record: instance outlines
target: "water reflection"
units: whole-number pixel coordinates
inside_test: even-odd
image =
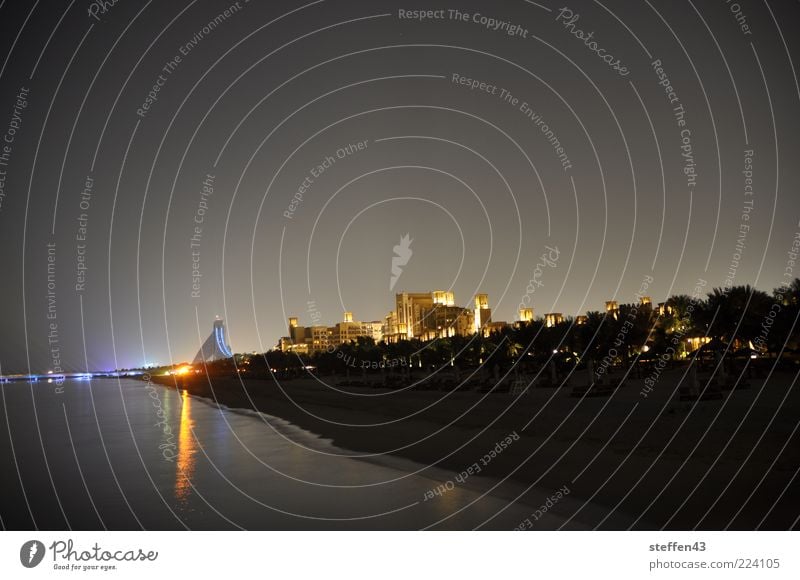
[[[194,421],[191,414],[192,400],[187,391],[181,390],[181,409],[178,436],[178,453],[176,467],[175,496],[178,501],[184,502],[188,500],[192,490],[190,480],[194,474],[196,459],[195,455],[197,446],[193,435]]]
[[[76,528],[95,529],[99,521],[87,508],[87,493],[98,497],[97,510],[108,529],[130,529],[140,524],[150,529],[293,529],[415,529],[432,525],[474,501],[473,505],[438,524],[436,528],[470,529],[499,513],[490,526],[511,530],[533,512],[528,506],[509,505],[500,498],[488,496],[478,501],[479,493],[458,486],[426,501],[424,496],[456,475],[440,470],[413,475],[424,466],[396,458],[356,459],[339,456],[353,453],[281,420],[243,410],[227,410],[179,389],[122,378],[119,384],[125,399],[121,405],[117,388],[94,389],[70,381],[62,399],[36,393],[42,433],[24,420],[32,411],[29,388],[15,389],[2,386],[3,404],[11,416],[20,418],[13,426],[16,446],[29,455],[41,455],[42,440],[53,460],[50,465],[64,489],[62,519],[54,499],[34,506],[37,526],[63,530],[67,521]],[[72,439],[80,445],[81,469],[86,478],[76,477],[73,450],[64,429],[64,405],[68,409]],[[21,462],[27,470],[19,475],[26,488],[40,490],[42,472]],[[130,514],[132,506],[143,506],[146,516],[139,523]],[[114,473],[102,448],[114,450]],[[119,473],[121,494],[108,493]],[[19,522],[30,516],[21,500]],[[97,408],[97,421],[91,410]],[[104,437],[98,435],[98,423]]]

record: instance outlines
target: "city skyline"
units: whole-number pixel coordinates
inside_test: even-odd
[[[259,354],[274,350],[283,350],[283,341],[288,337],[278,333],[279,339],[268,343],[267,348],[234,347],[225,324],[223,332],[224,339],[221,344],[215,331],[196,345],[189,346],[188,350],[195,349],[196,355],[182,357],[177,356],[169,360],[152,357],[140,363],[115,367],[103,367],[57,366],[62,370],[57,372],[50,366],[15,370],[3,369],[2,375],[22,375],[27,373],[40,376],[55,372],[80,375],[85,372],[103,373],[123,369],[142,369],[183,364],[189,361],[218,360],[218,355],[202,357],[200,353],[210,348],[229,357],[235,354]],[[604,313],[618,310],[619,305],[646,305],[662,312],[666,302],[671,296],[692,295],[692,289],[673,293],[660,299],[652,299],[652,279],[646,276],[636,292],[627,300],[604,300],[595,308],[588,308],[582,312],[572,313],[554,310],[542,311],[521,299],[515,315],[502,320],[489,319],[494,326],[487,332],[524,322],[540,321],[548,327],[570,321],[577,325],[585,323],[586,315],[592,312]],[[373,332],[350,331],[347,339],[331,342],[337,344],[355,340],[358,336],[370,336],[376,343],[387,338],[385,331],[388,318],[397,311],[392,311],[378,319],[358,321],[355,312],[351,310],[343,311],[339,320],[325,322],[315,301],[308,301],[302,316],[312,324],[307,325],[301,324],[301,316],[291,315],[287,317],[290,329],[293,325],[308,329],[321,328],[330,330],[343,322],[355,324],[354,329],[360,325],[372,325]],[[454,306],[453,291],[439,290],[421,293],[426,296],[436,294],[450,295],[451,300],[447,305],[461,312],[470,313],[475,310],[475,306]],[[735,285],[730,277],[726,283],[711,287],[706,280],[699,278],[705,291],[710,294],[716,289],[726,290],[733,286],[750,286],[746,281]],[[769,293],[790,284],[795,271],[793,267],[786,267],[781,283],[772,288],[753,288]],[[800,256],[800,232],[787,253]],[[424,336],[410,334],[403,339],[418,338],[427,341],[448,336],[431,334]],[[452,333],[467,335],[479,331],[472,323],[473,317],[468,324],[470,331],[465,333]],[[218,323],[224,323],[224,319],[216,314],[212,320],[216,330]],[[417,293],[401,292],[395,294],[397,301],[403,295],[421,295]],[[487,293],[478,293],[473,296],[473,301],[479,297],[488,297]],[[487,311],[490,318],[494,310],[487,305]],[[200,320],[200,336],[204,329]],[[694,288],[696,294],[698,286],[696,282]]]

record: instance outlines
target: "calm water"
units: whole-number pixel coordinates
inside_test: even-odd
[[[66,381],[62,395],[46,382],[2,384],[0,423],[0,457],[3,461],[0,512],[5,528],[90,529],[240,529],[415,529],[431,526],[438,529],[472,529],[499,513],[485,528],[510,530],[531,514],[534,508],[487,495],[481,499],[481,481],[475,477],[468,489],[461,485],[432,500],[423,501],[426,492],[453,477],[447,472],[426,470],[423,475],[409,475],[422,466],[399,460],[372,461],[336,456],[349,453],[279,419],[255,413],[224,409],[177,391],[132,380]],[[541,519],[542,527],[558,527],[558,519]]]

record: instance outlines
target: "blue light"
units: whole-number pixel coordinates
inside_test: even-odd
[[[231,357],[232,353],[225,343],[222,334],[222,328],[218,326],[215,326],[214,330],[216,342],[219,349],[226,357]]]

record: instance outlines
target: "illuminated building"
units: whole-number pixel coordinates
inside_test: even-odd
[[[193,361],[194,364],[205,363],[213,361],[233,357],[230,346],[228,345],[224,321],[217,316],[214,322],[211,334],[202,345]]]
[[[499,332],[508,327],[508,323],[504,321],[498,321],[496,322],[490,321],[482,327],[483,331],[483,335],[486,337],[490,336],[493,332]]]
[[[563,317],[561,313],[546,313],[545,316],[545,324],[548,328],[557,326],[563,322]]]
[[[334,327],[329,328],[330,339],[334,345],[343,344],[349,342],[357,342],[359,337],[368,337],[373,339],[376,343],[382,341],[382,323],[378,321],[367,322],[353,321],[353,317],[351,312],[345,312],[344,321],[336,324]]]
[[[362,326],[360,322],[353,322],[352,319],[349,321],[345,321],[338,323],[333,327],[332,340],[335,345],[351,342],[357,342],[359,336],[364,336]]]
[[[345,343],[355,342],[364,337],[370,337],[376,344],[382,341],[389,343],[413,339],[425,341],[456,336],[489,335],[512,326],[502,321],[493,321],[488,294],[482,293],[476,294],[468,307],[457,306],[453,291],[436,290],[427,292],[403,292],[395,295],[395,307],[380,321],[363,322],[354,320],[353,312],[344,312],[342,321],[333,326],[300,326],[297,317],[289,317],[289,335],[279,340],[278,347],[285,352],[309,353],[329,351]],[[533,307],[518,309],[519,319],[512,324],[519,330],[535,320]],[[552,312],[544,315],[543,323],[548,328],[553,328],[566,322],[562,313]],[[620,314],[620,306],[616,300],[607,300],[605,304],[605,313],[617,320]],[[686,346],[694,350],[708,342],[706,338],[689,338]],[[638,296],[638,306],[649,310],[654,307],[650,296]],[[673,306],[662,302],[655,309],[661,316],[673,314]],[[577,315],[569,320],[576,326],[586,325],[590,320],[587,315]],[[636,306],[627,304],[622,306],[626,313]]]
[[[398,340],[415,338],[423,340],[459,335],[467,336],[475,332],[491,320],[491,310],[488,305],[488,294],[477,294],[474,301],[474,309],[465,308],[455,305],[454,293],[449,291],[433,291],[425,293],[401,293],[396,295],[396,309],[387,316],[385,325],[384,340],[394,343]]]
[[[289,323],[289,336],[281,339],[280,346],[282,351],[287,352],[295,352],[304,354],[309,351],[309,346],[311,335],[311,328],[307,328],[298,324],[298,317],[290,317],[288,321]]]
[[[473,331],[477,333],[488,324],[491,322],[491,310],[488,305],[488,294],[476,294],[474,301],[474,312]]]
[[[442,337],[449,337],[457,335],[466,336],[472,334],[474,325],[474,314],[468,309],[452,305],[438,305],[433,308],[431,316],[433,324],[424,324],[425,329],[423,333],[419,338],[423,340],[429,340]]]
[[[343,321],[333,326],[300,327],[297,317],[289,317],[289,336],[280,339],[278,347],[285,352],[291,351],[303,353],[319,352],[349,342],[356,342],[362,337],[371,337],[376,344],[382,341],[389,343],[414,339],[425,341],[456,336],[469,336],[479,333],[484,336],[512,326],[519,329],[535,320],[533,307],[523,307],[518,310],[519,319],[511,325],[502,321],[493,321],[488,294],[480,293],[475,295],[470,306],[462,307],[456,304],[454,291],[435,290],[428,292],[403,292],[395,295],[395,307],[380,321],[365,322],[355,321],[352,312],[344,312]],[[561,312],[545,313],[543,321],[546,328],[553,328],[566,322]],[[620,312],[619,303],[615,300],[607,300],[605,304],[605,313],[618,320]],[[638,305],[647,309],[654,307],[650,296],[638,296]],[[656,308],[659,315],[672,314],[674,309],[666,303],[659,303]],[[590,319],[585,315],[577,315],[569,320],[576,326],[586,325]],[[698,339],[693,339],[691,347],[696,349]],[[623,308],[634,307],[626,304]]]
[[[404,293],[396,294],[396,309],[398,332],[402,325],[405,334],[404,339],[410,339],[416,336],[421,336],[425,330],[424,323],[428,317],[428,313],[432,311],[434,303],[434,293]]]
[[[363,322],[362,327],[365,333],[365,336],[371,336],[376,343],[380,342],[383,338],[383,325],[381,321],[372,321],[370,322]]]
[[[308,348],[312,351],[321,351],[327,349],[329,345],[334,344],[334,334],[331,328],[326,326],[314,326],[310,328],[311,334],[311,342]]]
[[[468,336],[478,331],[492,321],[487,294],[475,295],[473,308],[466,308],[456,305],[453,291],[437,291],[418,293],[403,292],[396,295],[395,309],[387,314],[382,327],[382,339],[387,342],[412,339],[429,340],[441,337]]]
[[[352,312],[344,312],[343,321],[333,326],[324,326],[318,325],[307,327],[299,325],[297,317],[289,317],[289,335],[280,339],[278,345],[281,351],[302,354],[324,351],[342,344],[350,342],[357,342],[359,337],[371,337],[376,343],[383,339],[383,324],[379,321],[366,322],[354,321]]]
[[[406,337],[407,330],[405,326],[400,324],[398,319],[397,312],[393,309],[384,319],[384,323],[382,327],[382,333],[384,340],[391,342],[395,342],[400,339]]]
[[[434,291],[431,293],[433,304],[435,305],[452,306],[455,304],[454,295],[453,291]]]

